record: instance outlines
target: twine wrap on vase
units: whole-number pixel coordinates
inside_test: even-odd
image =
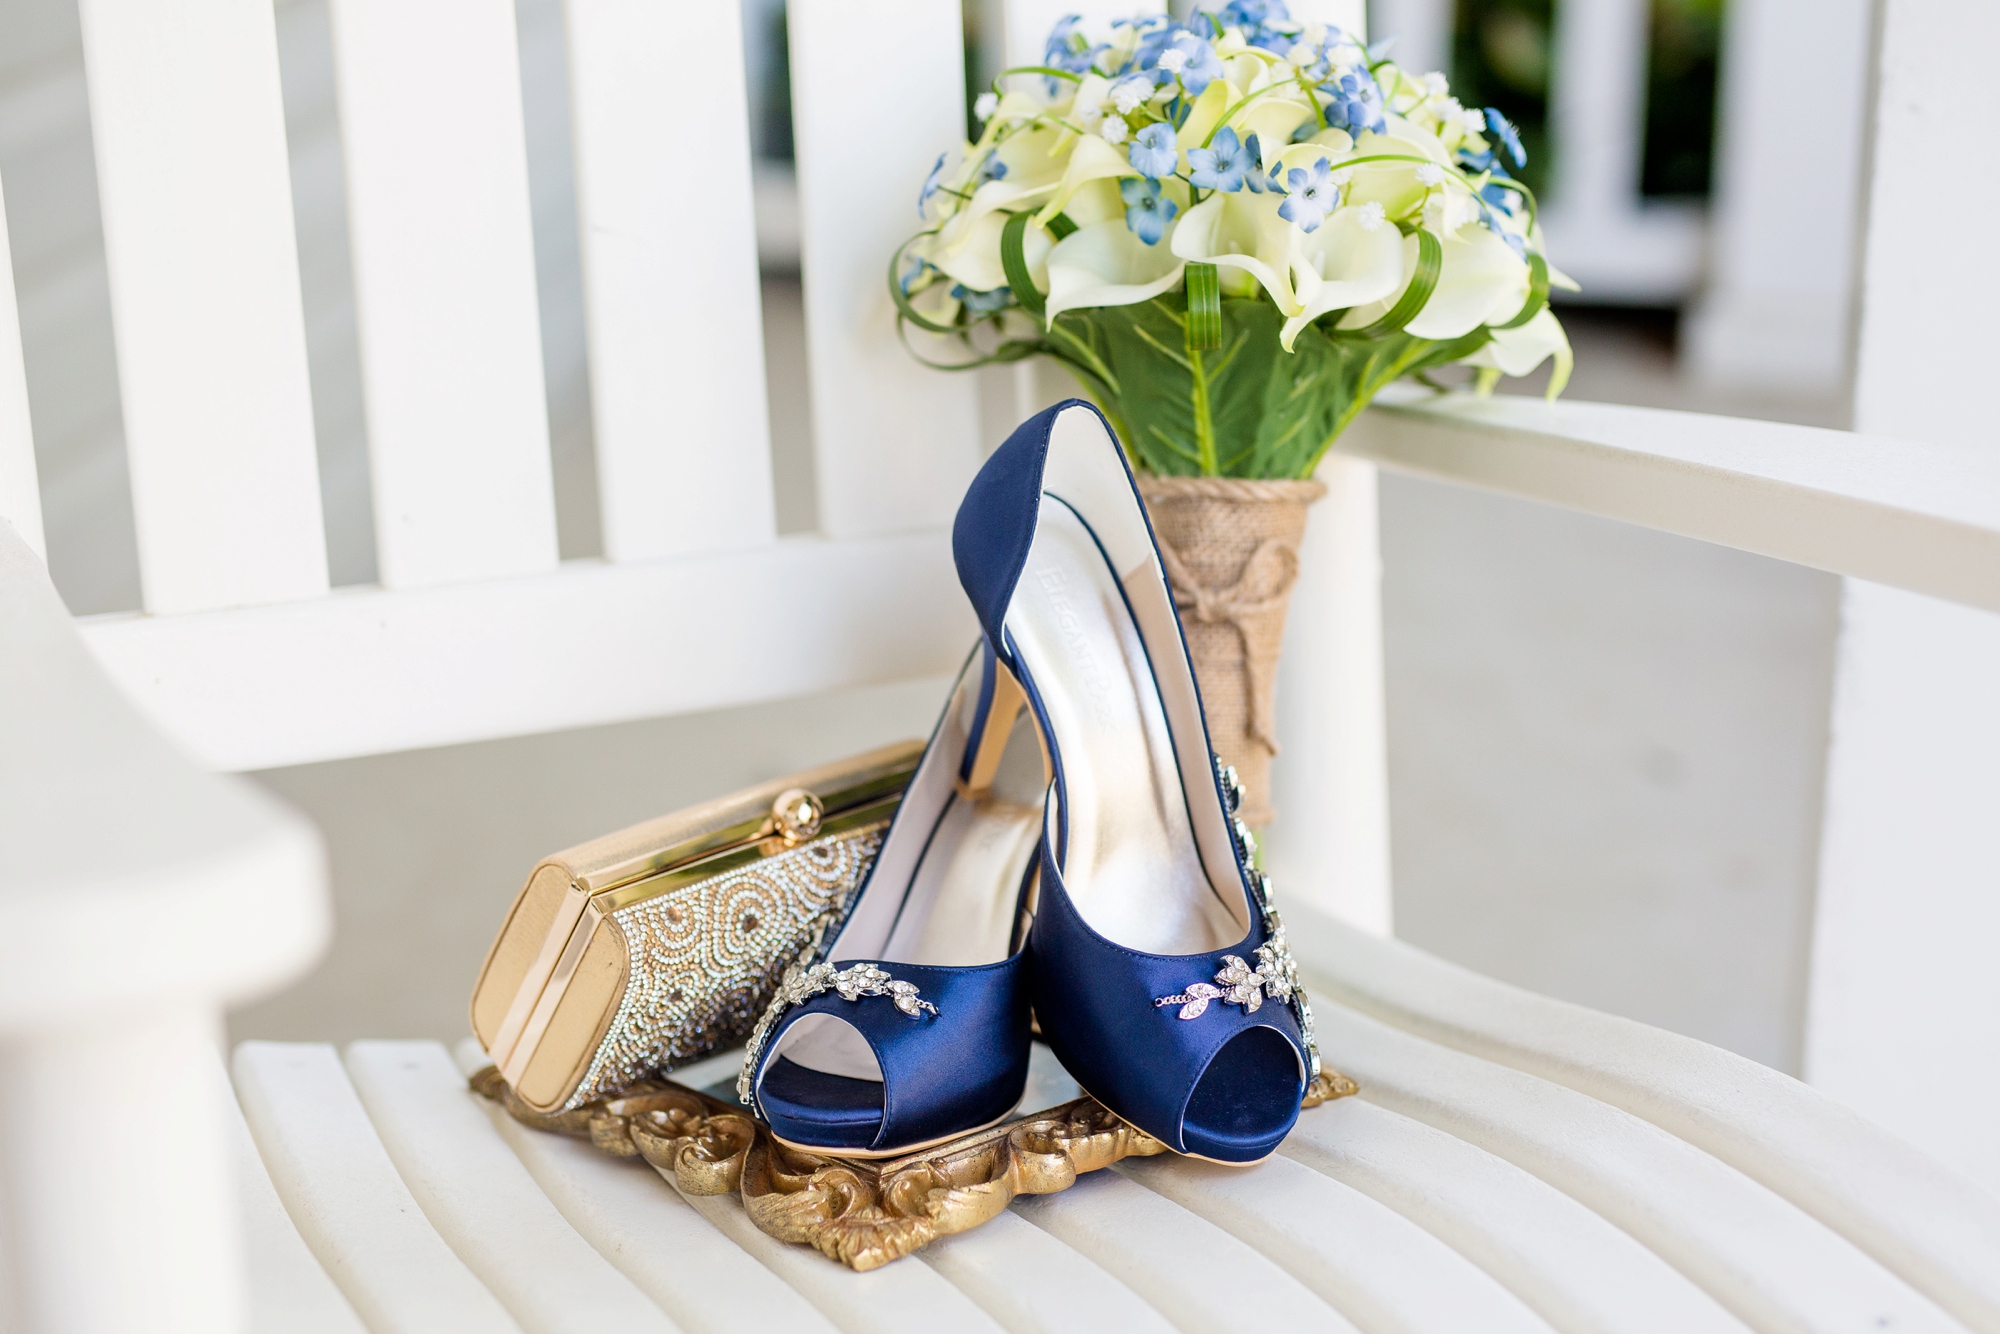
[[[1309,506],[1325,494],[1325,485],[1313,480],[1265,480],[1141,475],[1137,480],[1150,514],[1201,690],[1212,741],[1223,762],[1234,766],[1247,791],[1241,818],[1254,827],[1268,824],[1274,816],[1269,789],[1270,759],[1278,752],[1275,730],[1275,684],[1284,626]]]

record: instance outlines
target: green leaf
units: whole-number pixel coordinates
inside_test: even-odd
[[[1038,318],[1042,317],[1046,307],[1044,295],[1036,288],[1024,254],[1024,234],[1032,219],[1031,212],[1011,214],[1003,229],[1000,248],[1002,265],[1015,302]]]
[[[909,247],[924,236],[933,234],[926,232],[912,237],[901,246],[891,258],[888,269],[888,288],[898,312],[899,323],[905,320],[933,333],[952,334],[960,332],[956,326],[943,325],[929,319],[917,311],[902,288],[898,270],[902,260]]]
[[[1357,330],[1339,330],[1336,336],[1352,340],[1375,340],[1400,332],[1423,308],[1435,290],[1441,272],[1442,250],[1440,240],[1428,230],[1418,228],[1415,233],[1419,244],[1418,262],[1410,283],[1394,307],[1374,323]]]
[[[1548,301],[1549,285],[1548,267],[1544,258],[1538,253],[1531,252],[1528,257],[1531,273],[1530,291],[1522,310],[1508,321],[1493,327],[1500,329],[1512,329],[1524,325],[1538,314]]]
[[[1188,307],[1188,320],[1186,344],[1189,349],[1214,349],[1221,347],[1221,301],[1218,267],[1212,264],[1196,262],[1186,265],[1185,279]]]

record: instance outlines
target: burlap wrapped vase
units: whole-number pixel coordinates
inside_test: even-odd
[[[1320,481],[1142,476],[1137,479],[1153,523],[1200,684],[1212,741],[1224,763],[1234,765],[1247,791],[1241,818],[1254,827],[1266,826],[1275,815],[1270,799],[1270,763],[1278,748],[1275,733],[1275,684],[1286,614],[1299,566],[1298,551],[1311,505],[1326,493]]]

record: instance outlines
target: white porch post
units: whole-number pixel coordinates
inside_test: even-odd
[[[1992,1135],[1993,1107],[2000,1098],[2000,971],[1992,961],[2000,930],[2000,616],[1850,579],[1844,591],[1805,1043],[1806,1078],[1991,1189],[2000,1190],[2000,1142]],[[2000,116],[2000,91],[1986,65],[2000,38],[2000,8],[1977,0],[1880,0],[1879,68],[1857,363],[1855,429],[1865,433],[2000,449],[1988,385],[2000,338],[2000,255],[1972,238],[1946,235],[1952,219],[1985,219],[2000,213],[2000,181],[1974,168],[1984,133]]]
[[[1865,110],[1870,16],[1869,0],[1731,0],[1723,48],[1709,283],[1687,327],[1686,357],[1696,375],[1713,384],[1833,392],[1848,360],[1851,281]],[[1802,140],[1801,120],[1813,127]]]

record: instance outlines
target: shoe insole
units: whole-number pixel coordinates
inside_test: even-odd
[[[1007,613],[1006,627],[1049,722],[1063,778],[1068,843],[1062,878],[1070,899],[1088,926],[1119,945],[1150,953],[1175,955],[1213,951],[1241,941],[1248,929],[1239,889],[1225,897],[1212,885],[1195,846],[1181,770],[1142,636],[1125,601],[1119,579],[1086,524],[1065,503],[1045,495],[1032,548]]]
[[[1032,721],[1024,716],[1011,736],[991,793],[974,802],[954,794],[948,798],[883,944],[844,937],[836,944],[836,959],[875,958],[933,966],[966,967],[1000,962],[1011,954],[1021,885],[1038,845],[1042,820],[1040,762]],[[857,1030],[832,1015],[808,1015],[789,1027],[777,1051],[798,1066],[832,1075],[880,1081],[880,1070],[873,1051]],[[870,883],[869,894],[891,892],[891,885]],[[922,836],[918,829],[906,828],[898,836]]]

